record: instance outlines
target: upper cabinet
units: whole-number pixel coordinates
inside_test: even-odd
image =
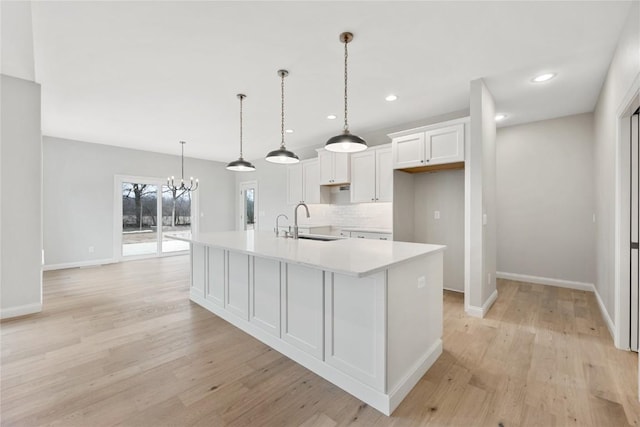
[[[287,204],[294,205],[302,201],[309,204],[327,203],[328,196],[325,192],[321,191],[320,182],[319,159],[305,160],[293,165],[287,166]]]
[[[365,151],[351,154],[351,181],[350,194],[352,203],[391,202],[393,183],[392,150],[390,144],[385,146],[369,148]]]
[[[465,130],[466,118],[444,123],[411,130],[389,135],[392,139],[393,169],[407,169],[420,168],[426,170],[431,166],[444,164],[464,162]]]
[[[328,151],[324,149],[318,149],[318,156],[320,176],[320,185],[335,185],[348,184],[351,182],[350,165],[350,160],[349,153],[340,153]]]

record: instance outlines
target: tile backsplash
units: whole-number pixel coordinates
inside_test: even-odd
[[[299,215],[299,224],[324,225],[331,225],[338,228],[343,227],[360,227],[390,229],[392,228],[392,203],[360,203],[354,204],[350,203],[350,192],[343,190],[341,191],[336,188],[331,191],[331,204],[309,204],[310,218]]]

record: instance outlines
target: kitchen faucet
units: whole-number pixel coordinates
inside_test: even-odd
[[[310,216],[308,207],[305,203],[301,201],[294,209],[294,221],[293,236],[292,236],[294,239],[298,239],[298,216],[297,212],[299,207],[302,206],[305,208],[306,212],[306,217],[309,218]]]
[[[279,235],[279,218],[282,217],[283,217],[288,220],[288,219],[287,215],[283,214],[279,214],[276,218],[275,234],[277,238]]]

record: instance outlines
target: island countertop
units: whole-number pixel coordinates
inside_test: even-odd
[[[287,262],[358,277],[363,277],[385,270],[390,267],[424,255],[443,251],[447,247],[442,245],[360,239],[341,239],[329,241],[317,241],[305,239],[294,239],[275,236],[273,232],[259,231],[229,231],[227,232],[201,233],[194,235],[190,238],[178,237],[173,238],[207,246],[221,248],[232,251]]]

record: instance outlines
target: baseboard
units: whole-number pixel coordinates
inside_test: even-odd
[[[483,304],[482,307],[474,306],[470,305],[465,308],[466,313],[471,317],[484,318],[490,309],[497,299],[498,295],[497,290],[494,290],[493,292],[487,299]]]
[[[443,289],[448,291],[460,293],[464,293],[464,290],[460,290],[451,288],[443,287]]]
[[[612,338],[615,343],[615,325],[608,313],[600,296],[596,289],[594,287],[594,292],[603,318],[606,324]]]
[[[5,319],[27,315],[37,313],[42,311],[42,303],[33,303],[35,304],[30,304],[2,309],[0,309],[0,318]]]
[[[389,395],[389,414],[391,414],[415,386],[435,362],[443,352],[443,341],[439,338],[427,351],[414,367],[410,369],[408,375],[403,378],[398,385]]]
[[[512,273],[504,272],[496,272],[496,278],[516,281],[546,285],[578,290],[588,291],[593,292],[595,288],[592,283],[581,282],[535,276]]]
[[[91,267],[114,263],[117,261],[114,259],[97,259],[99,260],[94,260],[75,262],[70,263],[52,264],[45,264],[43,267],[43,271],[57,270],[64,269],[84,267]]]

